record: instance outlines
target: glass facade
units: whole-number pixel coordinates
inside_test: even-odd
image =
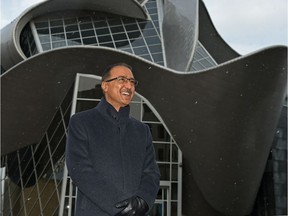
[[[199,40],[197,43],[195,52],[191,68],[189,69],[192,71],[198,71],[213,67],[217,65],[216,61],[213,59],[203,45],[202,45]]]
[[[66,131],[70,117],[71,109],[71,104],[73,92],[73,88],[72,87],[65,99],[60,106],[44,136],[38,144],[33,144],[18,150],[3,157],[1,163],[5,168],[5,175],[2,171],[1,180],[2,191],[1,196],[1,210],[0,215],[10,216],[19,215],[23,216],[30,215],[37,216],[41,215],[45,216],[52,215],[58,215],[63,176],[63,172],[65,161],[64,154],[66,142]]]
[[[37,33],[35,36],[35,40],[39,42],[38,47],[39,50],[44,52],[53,49],[69,46],[100,46],[109,47],[136,55],[155,63],[162,65],[164,65],[163,58],[162,44],[160,35],[156,1],[150,1],[144,4],[152,20],[143,20],[119,16],[97,12],[89,11],[85,13],[78,11],[64,13],[62,16],[55,14],[48,17],[40,17],[31,21],[33,27]],[[25,43],[21,43],[22,51],[29,49],[30,44]],[[28,57],[30,53],[25,52],[26,56]]]
[[[29,24],[25,26],[25,27],[21,33],[20,39],[20,43],[22,48],[22,50],[26,57],[30,57],[38,53],[39,52],[36,46],[35,40],[31,30],[31,28]]]
[[[31,21],[25,28],[21,36],[21,47],[25,55],[29,57],[37,53],[68,46],[99,46],[108,47],[130,53],[160,65],[165,66],[165,52],[162,45],[162,38],[160,29],[158,11],[162,9],[157,7],[157,0],[149,0],[144,6],[152,20],[143,20],[92,11],[72,11],[61,14],[55,14],[39,17]],[[191,71],[197,71],[218,65],[198,40],[191,68]],[[33,37],[32,32],[36,32]]]

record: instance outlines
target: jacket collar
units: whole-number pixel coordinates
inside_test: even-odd
[[[102,97],[101,101],[100,102],[97,106],[96,108],[100,111],[99,112],[115,120],[118,121],[121,119],[125,119],[129,118],[130,110],[130,106],[121,107],[117,113],[117,111],[111,104],[106,101],[105,97]]]

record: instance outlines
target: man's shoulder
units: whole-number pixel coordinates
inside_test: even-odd
[[[96,116],[98,112],[96,108],[91,108],[93,109],[90,109],[78,112],[73,115],[72,114],[72,118],[77,119],[89,119],[93,116]]]

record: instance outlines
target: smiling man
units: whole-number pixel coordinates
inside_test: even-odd
[[[133,97],[138,81],[134,79],[132,69],[128,64],[120,63],[108,67],[103,74],[101,85],[104,95],[99,104],[94,108],[83,112],[77,113],[71,117],[68,130],[68,136],[66,148],[66,161],[69,174],[72,179],[74,184],[78,187],[75,215],[80,216],[133,216],[143,216],[147,214],[152,207],[159,189],[160,173],[155,160],[154,149],[152,142],[152,137],[148,126],[129,116],[130,109],[129,105]]]
[[[116,64],[118,65],[113,65],[109,67],[106,70],[102,79],[102,83],[101,86],[103,90],[106,100],[109,104],[110,103],[118,112],[121,106],[122,107],[128,106],[134,96],[135,88],[139,82],[134,79],[131,69],[131,67],[125,64]]]

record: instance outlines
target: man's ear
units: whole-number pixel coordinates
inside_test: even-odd
[[[108,83],[107,82],[103,82],[101,83],[101,87],[103,91],[103,92],[107,92],[108,88]]]

